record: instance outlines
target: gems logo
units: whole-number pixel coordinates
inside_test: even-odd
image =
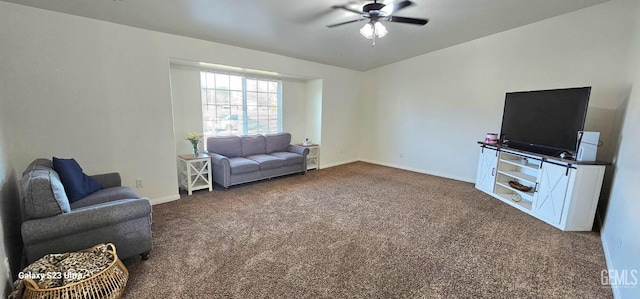
[[[633,288],[637,287],[638,283],[638,270],[634,269],[630,270],[625,269],[621,270],[611,269],[613,270],[601,270],[601,284],[604,286],[628,288]]]

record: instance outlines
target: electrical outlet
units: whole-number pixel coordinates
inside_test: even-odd
[[[403,158],[404,155],[401,151],[399,154],[399,158]]]
[[[136,188],[142,188],[143,186],[143,179],[141,178],[137,178],[136,181]]]

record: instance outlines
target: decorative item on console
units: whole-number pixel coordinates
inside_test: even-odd
[[[598,147],[602,145],[599,137],[601,132],[585,131],[578,131],[577,151],[576,160],[581,161],[595,161]]]
[[[498,134],[496,133],[487,133],[485,138],[485,142],[491,144],[497,144],[498,142]]]
[[[532,189],[532,187],[523,185],[520,183],[516,181],[509,181],[508,183],[510,187],[511,187],[520,191],[527,192],[531,191]]]
[[[303,142],[302,144],[305,146],[311,145],[312,144],[312,140],[311,142],[307,137]]]

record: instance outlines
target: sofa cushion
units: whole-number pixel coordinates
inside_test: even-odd
[[[240,157],[229,158],[230,169],[232,174],[235,174],[251,172],[259,170],[259,166],[258,162],[248,159]]]
[[[131,188],[123,186],[117,186],[119,187],[114,187],[103,189],[93,193],[78,201],[71,203],[70,206],[72,210],[83,207],[91,206],[99,204],[118,200],[127,199],[133,199],[140,198]]]
[[[302,155],[290,152],[275,152],[270,154],[271,155],[279,158],[284,160],[283,166],[287,166],[301,164],[305,161]]]
[[[266,147],[265,136],[261,135],[254,135],[252,136],[245,136],[241,137],[242,141],[242,157],[246,157],[251,155],[266,154]]]
[[[222,137],[207,137],[207,151],[213,153],[219,154],[229,158],[238,157],[242,156],[241,145],[241,138],[238,136],[226,136]]]
[[[259,154],[261,155],[255,155],[247,156],[246,158],[253,160],[259,163],[259,169],[262,170],[277,168],[282,167],[284,162],[284,159],[275,156],[263,154]]]
[[[279,133],[277,134],[269,134],[265,135],[266,143],[266,153],[269,154],[273,152],[283,152],[287,151],[287,149],[291,142],[291,135],[288,133]]]
[[[64,188],[57,173],[51,167],[51,161],[46,159],[36,159],[27,168],[23,175],[22,182],[22,200],[23,221],[32,219],[48,217],[70,212],[70,205]]]
[[[84,174],[79,164],[73,159],[62,159],[53,157],[53,167],[60,177],[70,203],[72,203],[81,199],[88,195],[101,189],[101,185],[94,179]]]

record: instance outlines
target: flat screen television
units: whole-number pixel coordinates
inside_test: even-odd
[[[575,154],[578,132],[583,130],[586,117],[591,87],[517,92],[506,93],[501,132],[501,138],[508,141],[507,146],[551,156],[557,156],[564,152]]]

